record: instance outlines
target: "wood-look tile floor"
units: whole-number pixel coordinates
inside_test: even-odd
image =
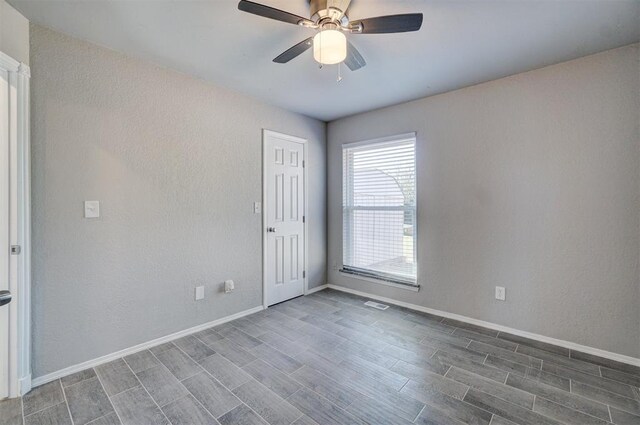
[[[174,424],[271,425],[346,424],[594,424],[640,425],[640,368],[507,334],[393,306],[383,311],[364,306],[365,299],[333,290],[325,290],[312,295],[291,300],[263,311],[75,374],[38,387],[22,398],[0,402],[0,423],[34,425],[83,424]]]

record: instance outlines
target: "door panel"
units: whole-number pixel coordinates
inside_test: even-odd
[[[265,192],[265,245],[266,250],[265,275],[266,281],[265,285],[267,306],[304,294],[304,243],[305,239],[303,218],[304,214],[304,143],[291,140],[289,137],[270,132],[265,132],[264,140],[265,158],[264,168],[266,185]]]

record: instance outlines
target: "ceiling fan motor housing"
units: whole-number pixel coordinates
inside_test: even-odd
[[[348,20],[345,13],[349,6],[351,0],[309,0],[310,6],[311,19],[317,22],[320,20],[330,20],[334,22],[339,22],[342,24],[346,24]]]

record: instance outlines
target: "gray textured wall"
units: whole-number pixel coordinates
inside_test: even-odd
[[[309,286],[325,283],[326,223],[325,124],[200,81],[37,26],[31,26],[33,185],[33,367],[34,377],[262,304],[261,216],[253,214],[252,202],[262,200],[261,129],[266,128],[308,138],[309,238]],[[83,219],[83,200],[101,200],[101,219]],[[236,290],[231,296],[219,293],[219,284],[230,277],[236,281]],[[206,300],[194,302],[194,286],[206,284]]]
[[[335,121],[328,125],[328,282],[359,290],[640,358],[640,289],[638,264],[640,255],[640,99],[639,48],[637,44],[464,89]],[[341,144],[417,130],[418,228],[419,283],[423,286],[419,294],[345,277],[335,270],[342,263]],[[494,286],[506,286],[506,303],[494,299]]]

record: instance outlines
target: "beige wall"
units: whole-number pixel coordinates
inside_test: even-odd
[[[328,127],[328,282],[346,287],[635,357],[640,357],[640,288],[638,263],[640,256],[640,81],[639,48],[636,44],[464,89],[331,122]],[[337,272],[342,260],[341,144],[413,131],[417,131],[418,227],[419,294],[346,277]],[[506,286],[506,303],[494,300],[494,286]]]
[[[10,56],[17,61],[24,63],[29,64],[29,21],[4,0],[0,0],[0,51]]]
[[[262,304],[262,215],[253,214],[253,202],[262,198],[262,165],[261,134],[263,127],[308,139],[309,251],[308,275],[310,286],[326,283],[326,226],[325,123],[271,106],[239,94],[34,25],[31,29],[33,185],[33,370],[36,377],[143,342],[257,306]],[[83,219],[83,200],[101,200],[101,219]],[[228,296],[220,292],[223,280],[235,279],[236,291]],[[194,302],[194,286],[206,284],[206,300]]]

